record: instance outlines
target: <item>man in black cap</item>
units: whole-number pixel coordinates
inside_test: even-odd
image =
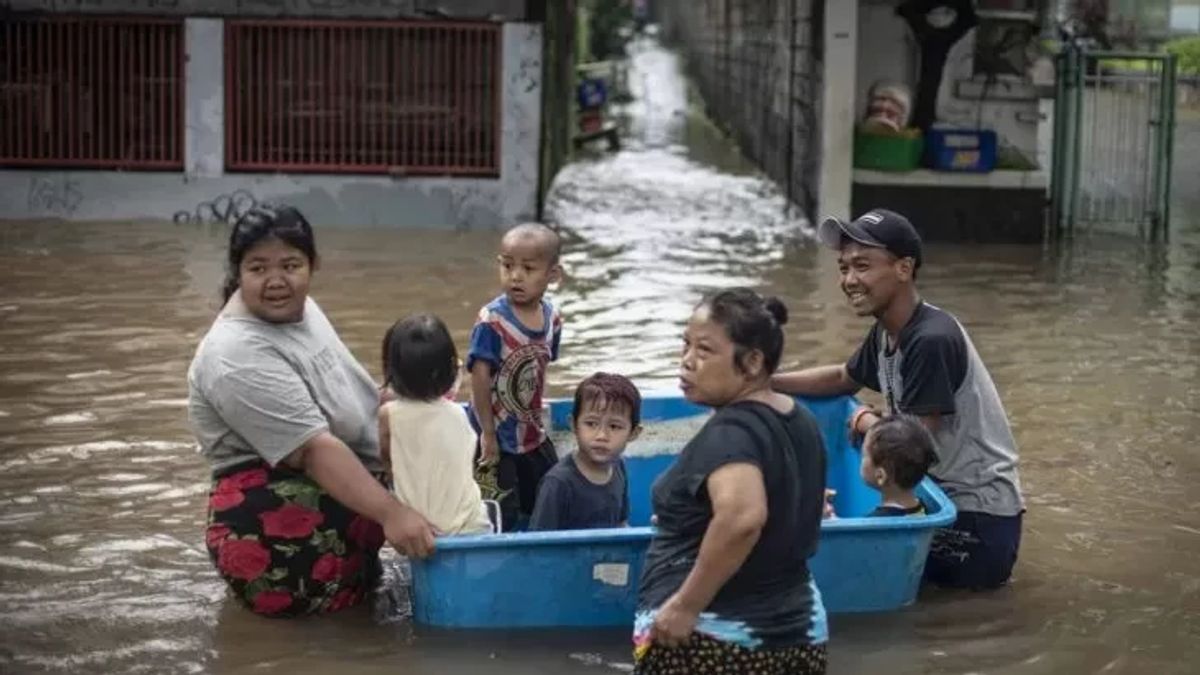
[[[907,414],[917,416],[936,437],[938,461],[929,472],[958,507],[959,515],[952,527],[936,533],[925,570],[926,579],[941,585],[979,589],[1001,587],[1009,578],[1018,553],[1024,507],[1017,470],[1018,454],[1003,406],[992,380],[962,325],[950,314],[922,300],[914,283],[922,261],[921,239],[906,217],[884,209],[873,209],[852,222],[826,218],[817,231],[822,243],[838,252],[841,287],[857,314],[877,319],[862,344],[846,363],[775,375],[772,386],[785,394],[815,396],[851,395],[865,387],[884,394],[885,408],[879,413],[862,406],[851,416],[851,433],[861,437],[883,415]]]

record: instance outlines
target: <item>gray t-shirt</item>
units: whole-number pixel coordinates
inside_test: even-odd
[[[941,421],[935,436],[938,461],[929,471],[961,511],[981,512],[999,516],[1013,516],[1024,510],[1018,473],[1018,451],[1003,406],[992,379],[962,325],[950,314],[928,303],[921,303],[900,333],[895,349],[889,349],[886,331],[877,322],[846,366],[852,380],[884,395],[889,411],[921,416],[938,415]]]
[[[628,521],[629,505],[627,478],[623,460],[618,460],[613,466],[613,472],[608,482],[603,485],[596,484],[587,479],[577,467],[573,453],[562,459],[544,475],[540,482],[534,510],[529,525],[529,530],[566,530],[620,527]]]
[[[201,342],[188,371],[190,424],[203,454],[209,458],[214,472],[259,457],[274,466],[318,433],[328,430],[359,456],[368,470],[381,471],[377,418],[378,393],[371,378],[345,345],[315,301],[308,298],[301,322],[277,324],[266,322],[249,313],[238,294],[234,294]]]

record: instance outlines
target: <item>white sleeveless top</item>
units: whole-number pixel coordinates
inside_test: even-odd
[[[385,404],[383,411],[387,415],[394,490],[400,500],[423,515],[443,534],[473,534],[490,532],[491,528],[473,472],[476,436],[462,407],[443,398],[429,402],[400,399]]]

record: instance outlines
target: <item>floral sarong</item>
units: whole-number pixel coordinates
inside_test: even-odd
[[[294,616],[335,611],[358,604],[379,578],[378,552],[384,540],[381,525],[350,510],[329,495],[306,474],[281,466],[272,468],[264,462],[242,464],[215,474],[210,494],[206,546],[217,571],[228,584],[233,594],[254,613],[272,616]]]

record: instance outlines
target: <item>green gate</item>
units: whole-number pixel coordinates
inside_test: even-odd
[[[1058,55],[1057,68],[1051,189],[1051,220],[1058,233],[1070,235],[1078,228],[1088,230],[1094,227],[1122,231],[1133,229],[1141,236],[1155,239],[1168,237],[1170,190],[1174,125],[1176,64],[1174,55],[1159,53],[1115,52],[1093,52],[1070,47]]]

